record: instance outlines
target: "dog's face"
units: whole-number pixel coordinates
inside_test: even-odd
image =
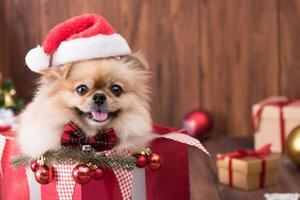
[[[125,56],[123,57],[89,60],[66,65],[61,67],[59,71],[53,72],[53,69],[45,74],[42,82],[42,86],[51,88],[48,96],[59,105],[58,106],[71,112],[74,118],[82,124],[93,128],[100,129],[104,127],[113,126],[119,119],[133,115],[149,115],[143,112],[148,111],[148,92],[147,81],[149,74],[146,69],[145,63],[138,56]]]

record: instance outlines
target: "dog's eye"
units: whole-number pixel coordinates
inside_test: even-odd
[[[114,84],[110,86],[110,89],[114,95],[118,97],[122,94],[123,90],[122,89],[119,85],[115,84]]]
[[[76,87],[76,93],[81,96],[85,95],[88,91],[88,87],[85,85],[80,85]]]

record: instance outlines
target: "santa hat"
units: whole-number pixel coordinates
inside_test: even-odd
[[[109,23],[101,16],[94,14],[85,14],[83,15],[74,17],[54,27],[47,35],[42,45],[32,49],[26,54],[25,60],[28,67],[35,72],[40,72],[44,69],[50,67],[50,59],[52,67],[61,65],[70,62],[85,60],[96,58],[101,58],[115,56],[126,55],[132,53],[125,39],[121,35],[117,34]]]

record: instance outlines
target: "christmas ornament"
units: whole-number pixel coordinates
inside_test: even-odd
[[[39,167],[39,163],[37,161],[33,161],[30,166],[32,171],[35,172],[36,172]]]
[[[80,164],[78,165],[73,169],[72,176],[74,181],[80,184],[84,184],[90,181],[91,178],[93,173],[92,174],[92,170],[86,165],[84,164]]]
[[[186,129],[187,130],[190,136],[200,139],[203,139],[207,137],[209,132],[211,131],[213,124],[213,123],[212,119],[208,113],[200,109],[199,109],[192,111],[185,116],[184,119],[184,125],[183,123],[184,129]]]
[[[136,167],[140,168],[144,168],[144,167],[148,166],[149,169],[153,170],[157,170],[161,167],[162,161],[160,157],[157,153],[153,153],[151,149],[150,148],[146,148],[141,151],[137,153],[134,154],[134,156],[136,159]]]
[[[287,153],[290,158],[296,165],[300,167],[300,126],[298,126],[292,130],[288,136],[287,141],[286,147],[287,151]]]
[[[54,165],[58,165],[62,163],[68,164],[79,163],[89,165],[93,162],[93,166],[106,166],[107,168],[115,170],[116,169],[129,170],[129,171],[133,170],[136,163],[136,159],[130,155],[115,155],[111,156],[95,154],[93,151],[83,151],[76,148],[64,147],[64,146],[55,151],[50,151],[45,154],[42,159],[38,159],[38,163],[39,163],[41,167],[46,160],[48,164]],[[32,164],[32,157],[24,155],[21,155],[12,159],[12,165],[16,167],[20,167],[30,165]]]
[[[100,167],[96,167],[93,171],[93,179],[98,180],[104,179],[103,178],[105,174],[105,170]]]
[[[53,168],[51,167],[49,167],[45,165],[41,166],[39,166],[35,171],[35,178],[38,183],[42,184],[46,184],[50,183],[53,179]]]
[[[12,109],[15,111],[20,111],[23,107],[24,104],[23,101],[17,98],[16,97],[16,91],[14,87],[13,83],[11,79],[0,79],[0,108]],[[0,75],[1,77],[1,73]]]
[[[4,106],[7,107],[12,107],[14,103],[13,100],[11,93],[5,92],[4,93]]]
[[[161,167],[162,161],[160,157],[157,153],[151,153],[151,154],[148,159],[148,167],[152,170],[157,170]]]
[[[136,158],[136,167],[141,168],[145,167],[147,165],[148,161],[147,155],[137,155]]]

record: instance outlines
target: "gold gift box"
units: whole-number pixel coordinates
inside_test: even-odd
[[[232,164],[231,168],[232,172],[232,186],[238,188],[246,190],[250,190],[257,189],[261,187],[262,166],[262,161],[259,157],[254,157],[248,156],[250,157],[238,158],[232,158]],[[275,154],[262,155],[265,160],[266,165],[265,166],[264,184],[263,187],[267,187],[273,185],[277,183],[279,160],[279,155]],[[230,158],[227,156],[220,155],[217,156],[217,163],[219,182],[226,185],[230,185],[229,170],[229,162]]]
[[[287,97],[271,97],[263,101],[254,105],[252,109],[253,115],[267,102],[271,104],[271,105],[265,105],[262,112],[260,116],[258,126],[256,128],[254,136],[254,145],[256,150],[260,148],[267,143],[272,143],[271,151],[275,153],[282,153],[284,149],[283,150],[282,142],[280,124],[280,110],[279,106],[275,106],[271,103],[278,102],[287,102],[289,101]],[[284,125],[283,138],[287,138],[289,134],[294,128],[300,124],[300,99],[299,101],[295,101],[289,104],[285,105],[282,109],[284,120]]]

